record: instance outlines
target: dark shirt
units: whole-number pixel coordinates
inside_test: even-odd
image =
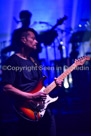
[[[10,84],[19,89],[22,91],[28,92],[29,91],[33,90],[33,88],[35,88],[39,81],[42,76],[41,70],[40,72],[37,68],[36,68],[34,63],[31,60],[31,59],[26,60],[21,58],[14,54],[14,55],[11,56],[6,62],[3,66],[2,69],[3,69],[2,80],[2,85]],[[3,100],[1,100],[3,104],[2,109],[2,120],[7,122],[12,121],[14,121],[18,119],[14,110],[14,109],[13,105],[14,101],[11,97],[7,97],[7,95],[6,94],[2,92],[1,99]],[[35,62],[37,63],[36,60]]]
[[[42,75],[41,71],[39,71],[39,69],[35,65],[30,58],[26,60],[21,58],[15,54],[11,56],[7,61],[4,66],[6,66],[4,67],[8,69],[4,70],[3,71],[2,78],[2,82],[5,86],[5,84],[10,84],[19,89],[26,92],[31,91],[38,83]]]

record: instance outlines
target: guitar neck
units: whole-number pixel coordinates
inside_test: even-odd
[[[58,77],[58,79],[62,79],[62,80],[74,70],[77,66],[75,63],[73,64],[63,73]],[[46,87],[45,91],[47,94],[51,92],[56,86],[56,84],[54,80],[51,84]]]
[[[55,29],[57,26],[62,24],[65,19],[66,21],[67,17],[68,16],[66,16],[62,18],[57,21],[57,24],[52,27],[51,31]]]
[[[50,31],[52,31],[59,25],[57,24],[53,26]]]

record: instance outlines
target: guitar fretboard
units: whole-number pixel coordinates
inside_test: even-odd
[[[62,80],[74,70],[77,66],[75,63],[73,64],[63,73],[58,77],[58,79],[62,79]],[[45,91],[47,94],[51,92],[56,86],[56,84],[54,80],[51,84],[46,87]]]

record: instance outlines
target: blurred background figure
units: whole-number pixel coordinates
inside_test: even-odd
[[[7,47],[2,50],[2,54],[4,54],[8,52],[13,51],[18,52],[18,46],[17,46],[20,36],[19,38],[21,31],[22,33],[22,29],[30,27],[29,26],[31,21],[32,13],[27,10],[22,10],[24,11],[21,11],[19,15],[20,21],[22,23],[22,27],[18,29],[16,29],[13,33],[11,40],[11,45]]]

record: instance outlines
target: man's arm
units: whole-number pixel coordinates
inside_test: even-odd
[[[37,100],[37,99],[41,100],[45,100],[46,98],[46,93],[42,92],[37,92],[33,94],[32,93],[24,92],[16,88],[10,84],[6,84],[8,85],[4,85],[3,90],[5,92],[12,97],[23,99],[28,100]]]

